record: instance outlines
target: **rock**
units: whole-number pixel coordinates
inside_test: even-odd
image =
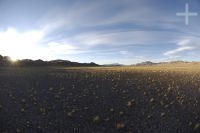
[[[125,124],[123,123],[117,123],[116,126],[117,130],[121,130],[125,128]]]
[[[100,116],[96,115],[98,116],[96,116],[93,118],[93,122],[96,124],[99,124],[101,121]]]

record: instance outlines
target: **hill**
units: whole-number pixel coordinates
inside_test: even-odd
[[[77,67],[85,66],[100,66],[97,64],[92,62],[90,63],[86,63],[72,62],[67,60],[63,60],[57,59],[59,60],[44,61],[40,59],[38,60],[34,60],[28,59],[18,60],[14,63],[12,62],[10,57],[8,56],[4,56],[0,55],[0,66],[14,66],[12,65],[17,66],[79,66]]]

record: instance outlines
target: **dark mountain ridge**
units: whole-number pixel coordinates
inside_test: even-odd
[[[77,67],[86,66],[99,66],[99,65],[93,62],[89,63],[85,63],[73,62],[66,60],[60,60],[62,59],[48,61],[44,61],[40,59],[36,60],[27,59],[19,60],[15,61],[17,62],[13,62],[9,56],[4,56],[0,55],[0,66],[70,66],[68,67],[73,66],[79,66]]]

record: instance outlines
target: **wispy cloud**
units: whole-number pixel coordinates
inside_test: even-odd
[[[156,61],[166,59],[180,58],[184,59],[187,54],[200,49],[199,28],[198,23],[200,19],[196,17],[193,17],[189,26],[184,26],[184,18],[176,16],[176,12],[184,11],[185,1],[173,1],[171,0],[164,2],[157,0],[152,1],[140,0],[126,0],[122,1],[110,0],[111,1],[103,0],[86,1],[78,0],[74,1],[70,0],[57,0],[59,1],[50,0],[41,2],[40,4],[46,7],[40,6],[33,0],[30,4],[22,0],[21,3],[27,9],[19,8],[20,4],[18,3],[16,8],[14,1],[10,6],[6,1],[2,3],[6,8],[0,8],[0,11],[6,13],[0,16],[0,54],[9,55],[15,58],[29,58],[36,59],[41,58],[47,60],[58,58],[68,59],[71,60],[82,59],[82,62],[87,61],[94,61],[98,63],[101,63],[109,61],[114,62],[120,61],[119,63],[131,64],[139,61],[152,60]],[[200,12],[196,5],[195,0],[190,3],[192,11]],[[29,25],[28,28],[22,29],[23,25]],[[29,19],[31,15],[33,18]]]
[[[187,53],[192,51],[195,50],[200,50],[200,44],[197,42],[199,42],[198,40],[200,39],[196,38],[192,38],[190,41],[190,39],[182,40],[181,41],[177,43],[177,48],[176,48],[172,50],[170,50],[164,53],[164,55],[169,57],[171,58],[175,58],[187,55]]]
[[[60,55],[64,54],[65,55],[70,54],[74,54],[81,53],[73,44],[69,44],[65,42],[59,42],[50,41],[45,45],[43,44],[43,40],[45,36],[45,32],[38,30],[34,30],[26,32],[20,32],[18,31],[14,28],[8,28],[7,30],[3,31],[0,32],[0,53],[4,55],[8,55],[15,59],[21,59],[28,58],[35,59],[39,59],[41,58],[47,60],[54,59],[58,56],[56,55]]]

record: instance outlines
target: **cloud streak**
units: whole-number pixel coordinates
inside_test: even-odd
[[[196,42],[199,42],[199,39],[197,38],[193,38],[192,36],[192,39],[181,40],[181,41],[177,43],[177,48],[176,48],[172,50],[170,50],[164,53],[163,55],[167,56],[171,58],[175,58],[180,57],[186,55],[187,55],[188,52],[192,52],[194,50],[200,50],[200,44]]]
[[[60,0],[56,1],[52,0],[39,3],[46,6],[44,9],[31,0],[32,6],[22,0],[21,4],[23,5],[29,14],[28,15],[22,7],[18,13],[20,4],[17,4],[19,7],[15,7],[15,2],[10,5],[6,2],[2,2],[3,5],[9,8],[0,8],[0,11],[5,12],[5,15],[0,16],[0,54],[12,56],[15,58],[30,58],[34,59],[41,58],[47,60],[59,58],[74,60],[78,58],[83,62],[94,61],[103,65],[106,57],[110,62],[114,58],[119,58],[115,60],[126,62],[125,64],[131,64],[136,63],[142,59],[138,58],[143,56],[142,60],[157,60],[163,61],[163,59],[168,58],[172,59],[178,57],[184,60],[188,53],[194,52],[194,50],[199,50],[199,31],[200,29],[198,25],[199,18],[192,18],[189,26],[185,26],[182,18],[176,16],[176,12],[180,12],[184,9],[185,1],[174,1],[170,0],[166,2],[161,2],[157,0],[151,1],[139,0],[133,0],[117,1],[113,0],[109,1],[104,0],[100,1],[95,0],[93,1],[88,0],[84,1],[79,0],[75,1],[69,0],[68,1]],[[190,3],[192,11],[200,12],[200,11],[195,5],[195,0]],[[31,15],[35,20],[31,22],[28,21]],[[37,7],[37,11],[31,10]],[[22,27],[23,24],[28,26]],[[24,15],[20,12],[24,11]]]

